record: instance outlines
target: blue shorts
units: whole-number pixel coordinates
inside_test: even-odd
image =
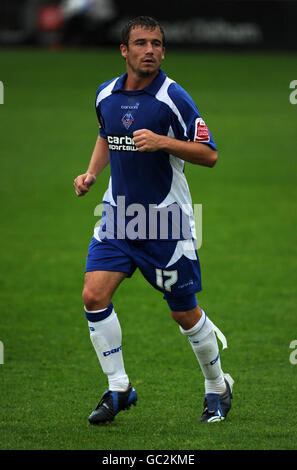
[[[131,277],[137,267],[149,283],[156,289],[163,292],[164,296],[172,310],[188,310],[198,305],[194,294],[202,290],[200,265],[197,252],[193,240],[184,240],[180,241],[172,240],[148,240],[106,239],[99,241],[93,237],[88,250],[88,254],[85,271],[113,271],[126,273],[127,277]],[[188,308],[180,308],[183,306]]]

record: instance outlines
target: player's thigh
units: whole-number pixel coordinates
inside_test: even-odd
[[[84,287],[82,295],[85,305],[88,310],[96,310],[106,308],[110,303],[113,295],[115,291],[120,284],[125,278],[127,274],[122,272],[104,271],[90,271],[85,273]]]
[[[126,252],[125,240],[118,241],[114,240],[112,241],[107,239],[103,241],[98,241],[93,237],[88,249],[88,254],[86,262],[86,266],[85,283],[83,291],[83,299],[87,310],[96,310],[106,308],[110,303],[113,293],[125,277],[130,277],[136,268],[130,256]]]

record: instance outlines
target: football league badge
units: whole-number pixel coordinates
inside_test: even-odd
[[[128,129],[134,121],[134,119],[131,113],[132,112],[128,112],[122,117],[121,121],[125,128]]]
[[[208,128],[202,118],[197,118],[195,122],[195,130],[194,141],[197,142],[209,142],[210,140],[210,136]]]

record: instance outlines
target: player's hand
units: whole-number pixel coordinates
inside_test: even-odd
[[[75,191],[77,196],[82,196],[88,192],[90,188],[96,181],[96,176],[92,174],[88,173],[84,173],[86,174],[79,175],[74,181],[74,185]]]
[[[162,145],[162,136],[151,131],[147,129],[141,129],[134,132],[133,133],[133,139],[136,146],[140,152],[154,152],[161,149],[162,148],[161,143]]]

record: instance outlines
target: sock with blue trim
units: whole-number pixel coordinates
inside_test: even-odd
[[[85,314],[87,319],[90,332],[90,338],[95,350],[103,372],[107,375],[109,387],[109,390],[116,391],[122,391],[126,390],[129,384],[129,379],[125,371],[122,350],[122,333],[120,323],[111,303],[106,309],[93,311],[88,311],[85,307]]]
[[[217,340],[211,323],[202,309],[202,315],[198,322],[190,330],[184,330],[180,325],[180,331],[187,336],[198,361],[203,374],[205,378],[205,393],[214,393],[221,394],[225,392],[226,386],[223,372],[221,366],[219,351]]]

